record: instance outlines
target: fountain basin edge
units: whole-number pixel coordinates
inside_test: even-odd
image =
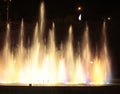
[[[36,86],[28,85],[30,86],[25,85],[27,86],[23,85],[2,85],[1,83],[0,88],[0,94],[120,94],[120,84],[113,84],[97,85],[73,85],[75,86],[70,85],[69,87],[69,85],[65,85],[49,86]]]

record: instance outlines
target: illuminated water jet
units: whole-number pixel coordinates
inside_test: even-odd
[[[32,42],[32,44],[29,48],[25,48],[24,45],[24,22],[22,19],[21,26],[21,27],[19,35],[19,41],[16,48],[12,50],[10,48],[10,23],[7,23],[7,29],[6,34],[3,51],[0,55],[0,83],[11,83],[38,84],[42,85],[73,84],[105,84],[109,82],[110,82],[111,73],[110,68],[110,60],[108,55],[107,46],[107,41],[105,33],[105,21],[103,24],[103,36],[102,34],[103,42],[102,48],[100,51],[100,57],[97,53],[93,59],[92,54],[90,47],[89,34],[89,28],[87,24],[86,23],[83,38],[83,40],[81,44],[82,45],[82,49],[75,57],[75,54],[73,48],[73,42],[74,42],[72,26],[69,27],[68,34],[68,39],[66,40],[66,44],[61,44],[61,48],[62,49],[58,50],[55,44],[55,23],[53,23],[52,27],[49,31],[48,39],[48,43],[44,43],[43,35],[45,30],[44,9],[44,5],[45,4],[41,3],[40,12],[40,17],[39,22],[37,22],[35,27],[34,34]]]

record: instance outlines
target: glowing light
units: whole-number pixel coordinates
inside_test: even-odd
[[[104,84],[104,79],[105,81],[104,76],[104,68],[101,66],[104,66],[100,63],[102,63],[97,57],[94,61],[93,68],[93,81],[92,82],[96,84]]]
[[[93,64],[93,61],[89,62],[92,64]]]
[[[10,24],[7,24],[7,28],[6,32],[5,41],[3,49],[4,50],[0,52],[0,82],[3,83],[18,83],[31,84],[31,85],[35,84],[46,85],[67,84],[67,85],[72,84],[88,84],[92,83],[93,84],[102,84],[106,82],[107,84],[107,80],[110,74],[110,67],[107,48],[106,45],[107,41],[105,33],[105,22],[103,25],[103,39],[104,41],[102,46],[102,50],[100,50],[101,54],[100,52],[99,59],[97,53],[95,57],[94,58],[92,53],[91,53],[89,37],[89,28],[87,24],[85,26],[84,34],[82,44],[81,42],[82,48],[81,46],[82,51],[75,56],[73,45],[74,40],[73,35],[73,30],[71,25],[69,28],[68,33],[68,37],[65,44],[63,46],[62,45],[60,50],[58,50],[56,45],[55,44],[55,24],[53,23],[52,27],[49,31],[48,38],[48,43],[44,43],[43,40],[43,36],[45,28],[44,13],[44,6],[43,2],[40,8],[40,20],[39,25],[37,21],[35,28],[32,42],[30,47],[28,48],[24,47],[24,22],[22,19],[19,35],[19,40],[16,48],[11,51],[11,47],[10,42],[11,42],[10,37]],[[80,20],[81,18],[81,13],[80,15]]]
[[[109,17],[106,19],[111,20],[111,18]]]
[[[79,11],[82,9],[80,5],[77,9]]]
[[[78,18],[79,21],[81,21],[81,19],[82,15],[80,14]]]

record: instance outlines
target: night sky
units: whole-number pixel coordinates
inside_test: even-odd
[[[111,55],[113,59],[112,64],[114,66],[115,74],[114,72],[115,77],[120,77],[120,7],[119,0],[44,0],[45,4],[46,15],[46,19],[54,19],[58,18],[63,19],[69,16],[76,15],[80,14],[79,13],[77,10],[77,7],[80,6],[82,7],[82,13],[84,17],[82,17],[86,20],[95,21],[101,20],[104,18],[111,17],[111,19],[108,24],[109,25],[108,27],[109,33],[108,31],[109,44],[108,44],[111,51]],[[10,2],[10,7],[9,16],[11,21],[20,21],[22,17],[27,22],[34,22],[38,20],[38,16],[39,6],[41,1],[39,0],[12,0],[11,4]],[[0,21],[6,21],[6,10],[7,0],[0,0]]]
[[[87,19],[95,18],[105,16],[114,16],[115,19],[120,17],[120,8],[119,3],[118,1],[108,0],[44,0],[46,8],[46,13],[48,18],[59,17],[64,17],[70,15],[77,14],[75,13],[79,11],[76,11],[78,5],[82,6],[82,11],[85,15]],[[11,19],[13,19],[15,20],[22,17],[27,19],[34,20],[37,18],[35,17],[39,15],[38,14],[39,5],[42,0],[12,0],[12,2],[10,4],[10,13]],[[7,0],[0,0],[0,9],[2,13],[0,14],[2,15],[3,11],[4,13],[6,8],[5,8],[7,4],[6,3]]]

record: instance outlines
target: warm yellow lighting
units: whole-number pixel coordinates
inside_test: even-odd
[[[110,72],[110,67],[106,44],[107,38],[106,40],[105,29],[105,22],[103,25],[103,31],[104,41],[99,55],[94,56],[91,51],[90,41],[89,36],[89,27],[86,23],[85,27],[83,37],[81,44],[81,49],[79,46],[78,49],[80,50],[74,49],[74,45],[73,30],[72,24],[69,28],[68,33],[68,37],[66,41],[63,46],[62,45],[60,50],[56,45],[55,38],[55,24],[53,24],[51,29],[49,31],[47,43],[44,42],[45,24],[44,8],[44,4],[42,3],[40,10],[40,18],[39,25],[37,22],[36,24],[34,33],[31,44],[32,45],[27,48],[25,47],[24,42],[24,22],[22,19],[19,35],[19,40],[16,48],[15,49],[11,49],[10,32],[10,24],[7,24],[7,28],[6,32],[5,41],[3,49],[3,51],[0,51],[0,83],[20,83],[29,84],[34,85],[32,84],[49,85],[56,85],[60,84],[64,85],[65,84],[69,85],[78,84],[91,84],[89,83],[96,84],[102,84],[107,81],[107,80],[109,76],[108,75]],[[81,7],[78,7],[78,10],[81,10]],[[81,13],[80,16],[79,20],[81,20]],[[76,55],[75,51],[76,50],[77,54]]]
[[[92,64],[93,64],[93,61],[89,62]]]
[[[80,5],[77,9],[79,11],[82,9]]]
[[[93,81],[91,81],[95,84],[104,84],[104,79],[105,81],[104,77],[104,73],[105,73],[103,66],[102,68],[103,65],[100,63],[102,63],[97,57],[94,61],[93,68],[93,73],[92,71],[93,75]]]

